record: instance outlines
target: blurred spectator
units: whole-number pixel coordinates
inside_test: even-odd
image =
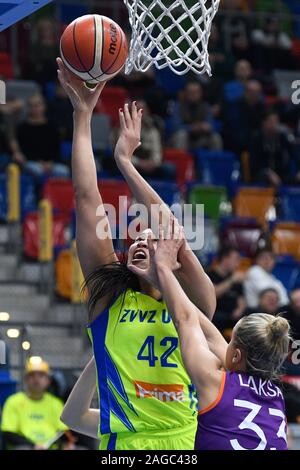
[[[232,328],[242,315],[246,306],[243,290],[243,282],[245,277],[244,273],[237,271],[240,264],[240,256],[238,251],[232,247],[224,247],[219,251],[216,266],[207,273],[215,286],[217,301],[217,307],[215,316],[213,321],[220,330],[224,330],[226,328]]]
[[[247,305],[250,308],[257,309],[260,301],[260,293],[266,289],[270,289],[272,288],[278,292],[279,298],[279,307],[287,305],[289,301],[287,291],[283,285],[272,273],[275,263],[275,256],[271,249],[267,247],[258,250],[255,257],[255,264],[248,270],[244,286]]]
[[[226,49],[224,41],[219,31],[218,25],[214,21],[212,24],[210,37],[209,40],[208,50],[210,59],[210,63],[213,73],[213,75],[220,76],[224,79],[229,79],[232,75],[232,71],[234,62],[234,58],[229,48]]]
[[[154,120],[150,112],[148,105],[143,101],[139,101],[137,105],[143,109],[143,121],[141,137],[141,145],[135,152],[133,158],[133,162],[137,169],[144,177],[170,179],[175,179],[176,175],[176,170],[174,165],[168,162],[162,162],[162,141],[160,133],[156,126],[154,124]]]
[[[55,97],[49,102],[48,107],[48,112],[49,122],[58,130],[61,141],[66,140],[71,141],[73,132],[73,108],[71,103],[66,93],[61,85],[57,83],[55,91]]]
[[[34,80],[43,85],[51,81],[56,81],[57,77],[57,73],[56,58],[59,53],[58,29],[55,21],[47,18],[41,18],[36,25],[35,35],[33,43],[30,48],[29,53],[29,67],[27,72],[28,78]]]
[[[300,340],[300,288],[297,288],[290,293],[290,303],[285,312],[284,315],[290,323],[291,328],[292,332],[292,336],[294,340]]]
[[[186,85],[182,93],[181,98],[175,105],[171,122],[172,135],[170,144],[177,148],[186,149],[206,148],[210,150],[222,150],[222,140],[220,135],[213,130],[211,109],[208,103],[203,100],[203,90],[201,84],[196,81],[189,81]]]
[[[47,443],[53,440],[59,433],[63,433],[67,430],[64,424],[59,420],[63,409],[63,403],[57,398],[46,392],[49,385],[49,367],[47,363],[42,361],[38,362],[29,361],[26,366],[26,374],[25,378],[26,390],[16,393],[8,398],[3,408],[2,421],[1,427],[7,449],[18,449],[44,450],[48,447]],[[70,450],[74,448],[73,443],[70,441],[62,445],[64,450]],[[51,448],[57,448],[59,444],[55,443]]]
[[[262,123],[262,127],[253,138],[251,144],[250,159],[252,180],[255,182],[263,182],[277,187],[283,183],[287,183],[291,180],[290,173],[290,169],[293,158],[293,144],[295,140],[292,134],[283,130],[280,125],[280,119],[277,113],[270,111],[265,116]]]
[[[259,302],[258,306],[254,309],[248,309],[245,311],[245,315],[248,315],[252,313],[266,313],[272,315],[278,314],[280,309],[279,302],[279,295],[277,290],[272,288],[268,288],[266,289],[265,289],[259,293]]]
[[[244,2],[240,0],[223,0],[221,3],[219,13],[216,18],[216,23],[219,24],[221,35],[222,33],[222,38],[227,47],[231,47],[232,52],[237,59],[244,59],[251,60],[251,44],[250,37],[251,21],[248,16],[242,13],[241,10],[245,10]],[[224,13],[228,13],[225,17]]]
[[[69,177],[69,169],[59,162],[60,144],[59,135],[56,129],[49,122],[46,116],[46,105],[44,99],[41,95],[35,94],[28,99],[28,115],[26,120],[17,126],[15,139],[11,140],[11,147],[14,161],[22,165],[25,170],[37,177],[48,175],[63,177]]]
[[[236,101],[229,103],[225,101],[223,108],[225,148],[231,150],[239,154],[243,151],[248,149],[252,137],[256,131],[260,128],[265,110],[265,106],[263,101],[262,88],[261,84],[255,80],[249,80],[245,87],[245,91],[242,97]]]
[[[291,67],[291,59],[292,41],[286,33],[280,30],[280,26],[279,19],[274,16],[266,18],[262,29],[256,29],[252,31],[252,40],[254,47],[254,52],[253,56],[255,59],[255,66],[260,69],[264,70],[266,73],[275,68],[279,68],[283,69]]]
[[[234,69],[235,79],[229,82],[224,85],[224,93],[226,101],[233,101],[241,98],[245,91],[245,87],[248,81],[251,77],[253,72],[250,62],[246,60],[239,60],[236,64]]]
[[[7,103],[4,105],[0,105],[0,171],[6,170],[5,169],[10,160],[11,153],[10,144],[10,137],[12,134],[12,130],[16,119],[23,107],[23,103],[19,100],[11,97],[7,97]]]
[[[3,171],[10,160],[10,150],[8,140],[8,135],[7,137],[8,132],[7,125],[4,116],[2,112],[0,112],[0,171]]]

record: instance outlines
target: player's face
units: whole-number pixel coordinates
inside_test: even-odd
[[[26,383],[29,391],[33,393],[45,393],[49,386],[49,379],[47,375],[43,372],[32,372],[26,376]]]
[[[153,241],[154,248],[155,250],[157,246],[157,242],[155,238],[154,234],[151,229],[146,229],[137,237],[135,241],[130,247],[128,253],[128,265],[132,264],[137,266],[142,269],[146,269],[149,267],[150,263],[149,249],[147,240],[149,235]]]

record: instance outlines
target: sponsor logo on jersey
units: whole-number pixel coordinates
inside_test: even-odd
[[[174,384],[155,384],[138,381],[135,381],[134,383],[136,391],[136,396],[141,399],[148,398],[155,398],[163,402],[172,402],[170,401],[185,402],[184,385]]]

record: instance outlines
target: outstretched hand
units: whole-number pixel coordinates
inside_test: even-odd
[[[128,104],[126,103],[124,107],[124,110],[120,109],[119,111],[120,127],[120,134],[115,150],[115,158],[117,163],[125,162],[129,160],[130,162],[135,150],[141,145],[141,134],[142,118],[143,110],[139,109],[138,111],[136,102],[133,102],[130,109]]]
[[[156,267],[160,265],[168,268],[172,271],[176,271],[181,268],[181,264],[178,261],[178,254],[181,248],[185,242],[184,232],[183,227],[179,225],[177,221],[174,217],[170,217],[170,221],[165,233],[162,225],[159,226],[159,240],[155,252],[154,256],[154,260]],[[150,244],[149,247],[150,250]]]
[[[58,78],[61,85],[69,97],[72,104],[75,112],[86,112],[92,114],[93,111],[100,97],[101,93],[105,86],[106,82],[99,83],[96,87],[92,89],[87,87],[85,83],[70,72],[64,64],[61,58],[57,58],[58,72]]]

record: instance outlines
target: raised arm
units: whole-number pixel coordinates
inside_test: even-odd
[[[165,241],[163,238],[162,228],[160,231],[160,236],[157,248],[154,255],[154,250],[151,239],[149,245],[152,257],[154,257],[158,276],[163,295],[179,335],[182,355],[187,370],[198,390],[209,385],[219,384],[220,377],[219,373],[224,366],[225,359],[226,343],[217,330],[211,323],[197,308],[187,297],[173,273],[176,268],[177,253],[183,240],[182,233],[173,229],[173,233],[169,232]],[[220,352],[214,353],[213,349]]]
[[[158,211],[152,214],[151,205],[160,205],[163,219],[168,222],[171,214],[171,212],[169,208],[135,168],[132,162],[132,157],[136,148],[140,145],[142,118],[142,110],[138,110],[134,101],[130,112],[129,106],[126,103],[124,110],[120,110],[120,119],[121,133],[115,151],[115,160],[120,170],[127,182],[136,200],[147,207],[148,213],[152,215],[152,219],[158,225],[160,215]],[[178,257],[181,267],[175,274],[187,295],[209,318],[213,317],[216,306],[216,299],[213,285],[194,253],[189,248],[186,241],[179,252]]]
[[[65,405],[61,418],[62,422],[68,426],[72,430],[91,437],[94,438],[98,438],[98,428],[100,420],[100,411],[97,409],[91,409],[90,407],[96,388],[96,370],[94,357],[88,364],[80,376],[71,393]]]
[[[97,174],[92,145],[91,128],[91,122],[93,111],[98,101],[105,84],[100,84],[95,89],[90,89],[67,70],[61,59],[57,59],[59,81],[69,97],[74,109],[74,125],[72,159],[72,176],[75,195],[77,224],[76,235],[78,254],[85,278],[100,265],[110,263],[117,260],[113,247],[108,220],[105,213],[101,196],[98,189]],[[96,228],[100,221],[105,230],[97,237]]]

